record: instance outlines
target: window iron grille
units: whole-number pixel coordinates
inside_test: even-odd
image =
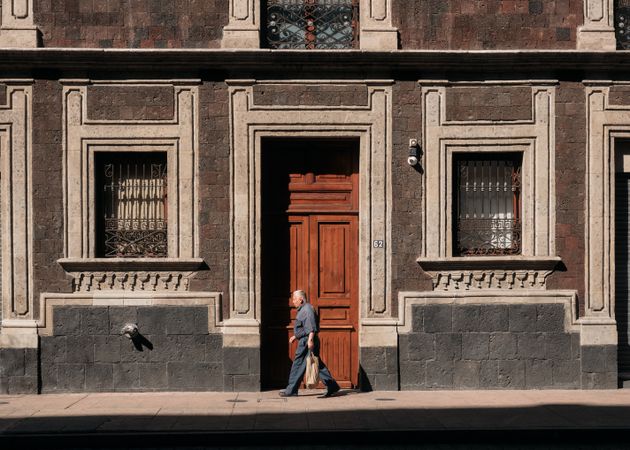
[[[617,43],[617,47],[624,50],[630,49],[630,0],[616,0],[614,10],[615,30]]]
[[[454,166],[455,174],[455,213],[456,223],[455,230],[456,253],[461,256],[486,256],[519,254],[521,250],[521,221],[520,217],[521,197],[520,154],[513,156],[482,156],[472,157],[468,156],[456,158]]]
[[[358,0],[267,0],[266,7],[266,36],[268,47],[275,49],[344,49],[356,47],[358,33]]]
[[[109,258],[118,257],[168,257],[167,226],[167,169],[165,153],[133,154],[114,154],[102,153],[97,168],[100,172],[102,198],[100,205],[102,225],[100,234],[101,244],[100,256]]]

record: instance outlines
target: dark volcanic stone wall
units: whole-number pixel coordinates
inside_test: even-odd
[[[63,234],[64,221],[62,174],[63,153],[62,146],[62,87],[58,81],[46,79],[40,79],[35,82],[33,89],[33,198],[33,260],[34,310],[38,316],[40,295],[43,292],[71,292],[71,282],[66,277],[66,273],[56,261],[63,256],[64,239]]]
[[[400,382],[402,390],[445,389],[504,389],[579,388],[581,383],[581,351],[579,343],[579,334],[566,332],[564,328],[564,306],[560,304],[504,304],[490,305],[432,304],[412,307],[412,332],[399,336],[400,372]]]
[[[38,350],[34,348],[0,348],[0,394],[4,395],[29,394],[36,394],[38,390]]]
[[[194,390],[223,391],[223,359],[221,334],[208,334],[208,309],[204,307],[149,306],[145,307],[74,307],[55,307],[53,315],[54,326],[53,336],[41,338],[41,389],[42,393],[57,392],[125,391],[179,391]],[[137,323],[143,338],[133,341],[121,334],[122,327],[128,323]]]
[[[229,298],[230,200],[229,196],[230,180],[229,157],[230,153],[228,103],[228,91],[225,82],[204,82],[200,89],[200,98],[199,155],[197,159],[199,167],[199,192],[200,200],[199,217],[200,257],[204,259],[209,269],[198,273],[191,281],[189,290],[223,292],[222,302],[225,307],[224,313],[229,312]]]
[[[422,169],[410,167],[407,163],[407,154],[410,137],[420,139],[422,130],[421,103],[421,90],[415,81],[402,81],[395,84],[393,90],[393,118],[392,197],[393,201],[392,210],[392,290],[393,310],[397,310],[398,292],[403,291],[418,291],[431,290],[431,281],[422,271],[416,261],[421,253],[422,239],[426,238],[421,235],[422,211]]]
[[[228,0],[223,0],[34,0],[35,22],[42,33],[44,47],[115,48],[219,48],[223,27],[228,23]]]
[[[585,96],[583,83],[564,82],[559,85],[556,94],[556,243],[557,254],[561,257],[564,266],[548,278],[548,289],[574,289],[578,291],[580,314],[584,313],[585,289],[584,279],[585,273],[584,263],[585,251],[585,219],[586,127]]]
[[[583,23],[583,2],[579,0],[486,0],[482,1],[460,0],[435,0],[415,1],[399,0],[393,2],[393,24],[400,29],[401,49],[574,49],[576,45],[576,28]]]

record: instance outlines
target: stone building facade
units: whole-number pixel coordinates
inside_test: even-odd
[[[332,1],[198,0],[2,0],[0,27],[0,177],[2,273],[0,348],[0,393],[188,390],[253,391],[275,387],[288,371],[290,320],[289,290],[306,289],[320,314],[323,355],[344,386],[380,390],[417,389],[476,389],[617,388],[630,370],[628,339],[628,174],[630,170],[630,57],[624,48],[623,3],[610,0],[506,0],[470,1],[336,0]],[[304,3],[343,16],[343,26],[305,22],[303,30],[293,23],[274,8],[299,8],[304,19]],[[329,35],[319,49],[319,30]]]

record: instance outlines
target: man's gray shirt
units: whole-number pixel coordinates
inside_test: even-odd
[[[314,309],[310,303],[304,303],[299,307],[297,309],[297,313],[294,328],[294,335],[298,340],[308,335],[312,332],[318,332],[316,316]]]

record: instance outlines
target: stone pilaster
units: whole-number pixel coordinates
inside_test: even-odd
[[[397,29],[392,26],[392,0],[360,0],[360,48],[367,50],[396,50],[398,47],[398,36]]]
[[[222,48],[260,48],[260,0],[230,0],[229,5],[229,23],[223,30],[223,38],[221,44]]]
[[[584,25],[578,28],[577,45],[578,49],[591,50],[616,50],[616,42],[614,28],[614,0],[584,0]]]
[[[0,22],[0,47],[5,47],[29,48],[38,46],[37,29],[33,20],[33,0],[2,0],[2,18]]]
[[[12,394],[37,392],[37,368],[36,357],[38,345],[37,327],[34,318],[32,288],[32,204],[31,200],[32,118],[32,82],[28,80],[0,80],[0,84],[6,85],[6,103],[0,106],[0,137],[2,185],[2,296],[3,302],[2,327],[0,335],[0,393],[8,393]]]

